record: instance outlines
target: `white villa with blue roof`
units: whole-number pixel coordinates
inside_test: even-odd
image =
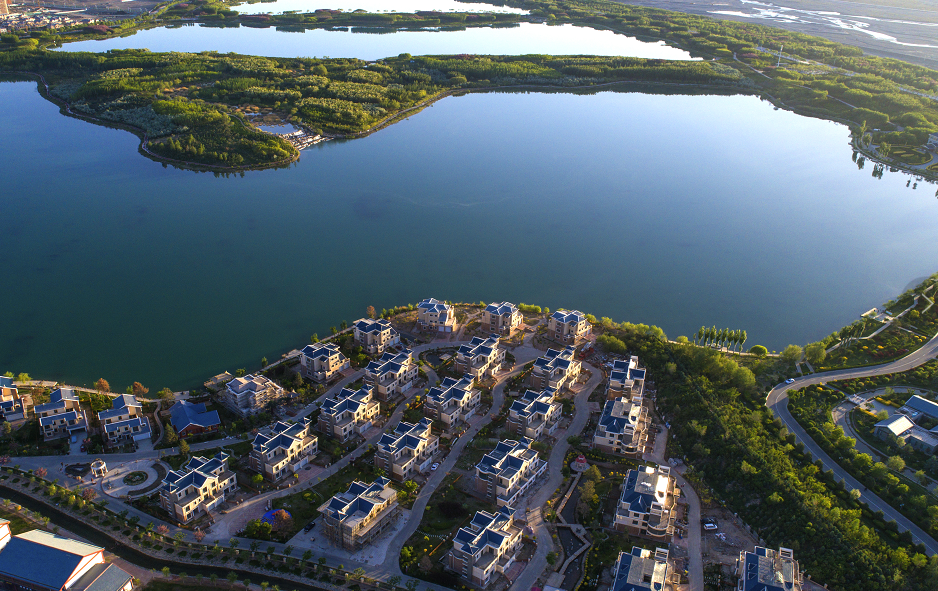
[[[387,401],[411,388],[418,375],[418,367],[413,359],[411,350],[405,350],[399,353],[385,352],[379,359],[371,361],[365,368],[364,383],[367,387],[372,388],[376,397],[382,401]]]
[[[459,347],[455,361],[455,369],[458,373],[471,375],[478,381],[494,375],[500,370],[505,358],[505,351],[500,345],[500,337],[496,334],[485,339],[478,337],[473,337],[470,343]]]
[[[549,349],[546,353],[535,361],[530,376],[531,386],[535,389],[540,390],[551,388],[558,391],[573,384],[579,376],[582,365],[575,357],[575,350],[573,346],[569,346],[562,350]]]
[[[12,378],[4,376],[0,376],[0,414],[3,420],[10,421],[25,419],[33,403],[31,395],[27,394],[20,395],[18,389],[14,383]]]
[[[417,304],[418,320],[418,324],[421,329],[436,332],[454,332],[456,324],[455,311],[452,306],[434,298],[428,298]]]
[[[318,508],[322,516],[321,532],[332,544],[352,552],[359,550],[379,536],[391,526],[400,514],[396,490],[390,487],[390,480],[380,476],[371,485],[358,481],[353,481],[346,492],[335,495]]]
[[[638,469],[630,469],[626,474],[621,487],[621,492],[614,519],[614,528],[618,531],[625,531],[630,535],[642,537],[665,543],[670,543],[674,532],[676,500],[680,493],[675,488],[674,478],[670,474],[670,466],[645,467]]]
[[[611,400],[620,397],[625,397],[634,402],[641,403],[643,398],[646,370],[638,367],[638,356],[631,356],[629,360],[614,360],[607,387],[607,399]]]
[[[484,330],[488,330],[490,333],[510,336],[512,332],[522,324],[523,316],[517,307],[513,304],[509,302],[503,302],[499,303],[492,303],[484,308],[482,324]]]
[[[507,420],[507,428],[511,434],[535,440],[545,435],[550,435],[555,431],[562,413],[562,406],[555,401],[556,390],[549,388],[540,391],[528,390],[520,397],[512,403]]]
[[[802,591],[803,579],[799,564],[793,557],[793,550],[781,547],[778,551],[762,547],[756,546],[753,552],[741,551],[736,564],[736,574],[738,578],[737,591]]]
[[[106,562],[103,548],[40,530],[35,530],[12,536],[10,530],[10,521],[0,519],[0,586],[6,589],[37,591],[130,591],[133,587],[133,577],[117,566]]]
[[[458,379],[447,377],[442,380],[441,384],[430,389],[426,396],[424,407],[425,416],[433,420],[440,420],[446,429],[454,427],[461,422],[467,422],[473,416],[481,401],[481,391],[473,387],[475,381],[470,374]]]
[[[548,321],[548,327],[547,336],[558,342],[569,345],[574,345],[578,342],[591,337],[591,325],[586,318],[585,314],[577,310],[571,311],[561,309],[553,313]]]
[[[453,547],[448,555],[447,566],[475,585],[486,587],[491,581],[494,574],[503,573],[513,565],[521,545],[522,529],[514,523],[514,509],[504,505],[495,515],[484,511],[477,512],[468,526],[459,529],[453,541]]]
[[[378,443],[375,458],[375,466],[385,471],[393,480],[401,482],[410,478],[417,472],[424,472],[430,467],[434,455],[438,449],[438,438],[432,434],[432,423],[428,418],[424,418],[418,423],[414,424],[401,421],[392,431],[384,433]]]
[[[142,404],[132,395],[125,394],[118,396],[112,400],[112,408],[98,413],[99,422],[107,441],[113,444],[120,443],[122,439],[128,439],[132,441],[145,441],[150,439],[151,431],[148,417],[144,414]]]
[[[208,514],[225,500],[227,496],[237,490],[236,475],[228,467],[228,454],[220,453],[209,459],[195,455],[181,470],[168,472],[159,490],[161,506],[180,523],[186,523],[203,514]]]
[[[340,373],[351,366],[348,359],[339,349],[336,345],[330,342],[321,342],[308,345],[301,351],[300,360],[301,371],[303,376],[318,383],[324,383],[330,381]]]
[[[311,420],[307,416],[299,422],[292,424],[277,421],[269,435],[258,433],[252,443],[252,450],[250,454],[250,466],[268,480],[276,481],[294,474],[308,464],[310,458],[318,454],[318,438],[311,433]]]
[[[361,318],[353,324],[354,341],[361,346],[366,353],[373,356],[382,354],[390,347],[400,345],[400,336],[387,319],[381,318],[377,319]]]
[[[614,581],[611,591],[663,591],[669,583],[670,569],[668,561],[669,553],[667,549],[659,548],[654,552],[635,546],[631,552],[620,552],[614,571]]]
[[[647,437],[647,409],[641,402],[637,403],[627,397],[621,397],[606,401],[593,438],[592,447],[604,453],[619,455],[639,454],[643,453]]]
[[[498,443],[495,449],[484,456],[476,466],[475,485],[476,491],[498,507],[515,506],[518,500],[547,468],[547,462],[540,459],[536,451],[531,448],[531,440],[523,438],[518,440],[504,440]]]
[[[348,388],[344,388],[332,397],[325,400],[322,404],[317,427],[319,431],[341,442],[345,442],[357,435],[362,434],[372,426],[372,421],[379,413],[381,404],[373,398],[373,390],[363,387],[357,391]]]
[[[50,394],[50,402],[35,406],[35,414],[39,418],[39,422],[45,441],[73,434],[79,434],[83,436],[87,426],[86,420],[81,410],[79,399],[73,389],[63,387],[57,389]]]

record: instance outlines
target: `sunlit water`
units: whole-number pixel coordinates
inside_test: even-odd
[[[278,0],[274,2],[268,2],[238,5],[234,7],[237,11],[248,14],[263,13],[279,14],[292,11],[299,12],[311,12],[317,9],[339,9],[345,11],[364,10],[369,13],[433,11],[444,12],[489,12],[527,14],[527,10],[481,3],[458,2],[454,0],[395,0],[392,4],[385,0]]]

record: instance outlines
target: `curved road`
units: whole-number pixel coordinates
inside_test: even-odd
[[[938,542],[892,507],[862,485],[828,455],[804,430],[788,411],[788,391],[831,381],[881,375],[906,371],[938,357],[938,333],[919,349],[901,359],[885,364],[827,372],[796,378],[792,384],[779,384],[768,393],[766,404],[814,457],[820,459],[826,469],[830,469],[837,478],[843,481],[848,487],[862,491],[862,498],[873,511],[881,510],[887,519],[896,520],[900,531],[910,531],[915,540],[925,545],[930,555],[938,554]]]

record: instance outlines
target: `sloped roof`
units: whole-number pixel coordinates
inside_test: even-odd
[[[319,359],[328,358],[337,354],[341,357],[345,357],[344,356],[336,345],[331,342],[321,342],[305,346],[301,353],[308,358],[313,359]]]
[[[117,591],[121,589],[134,577],[114,564],[103,563],[94,565],[91,569],[79,578],[69,589],[69,591]]]
[[[576,310],[571,311],[562,309],[554,312],[551,317],[556,320],[563,323],[578,323],[586,320],[585,314]]]
[[[417,306],[418,309],[427,311],[446,312],[452,308],[450,305],[434,298],[427,298],[419,303]]]
[[[530,462],[538,460],[537,453],[530,449],[531,440],[523,437],[518,440],[504,440],[499,442],[494,450],[483,456],[476,467],[482,473],[491,474],[509,478],[522,469]]]
[[[464,401],[472,392],[473,377],[467,374],[458,380],[451,377],[444,378],[440,385],[430,389],[426,396],[426,400],[436,405],[444,407],[452,400]]]
[[[558,369],[566,370],[572,364],[575,352],[575,347],[569,346],[561,351],[551,348],[542,356],[535,361],[534,367],[549,372]]]
[[[518,307],[508,301],[498,303],[491,303],[486,306],[485,311],[499,316],[510,315],[518,311]]]
[[[396,495],[395,491],[389,488],[390,479],[380,477],[370,484],[356,480],[352,482],[346,492],[336,494],[320,507],[320,511],[339,521],[356,518],[362,518],[370,515],[376,506],[384,503],[392,495]],[[385,492],[387,488],[391,492]]]
[[[477,336],[472,338],[469,344],[461,345],[458,350],[458,354],[464,356],[472,358],[479,356],[483,356],[487,357],[491,355],[493,351],[497,348],[500,342],[500,338],[497,334],[484,339]]]
[[[128,414],[128,409],[133,408],[142,409],[142,404],[138,402],[135,396],[124,394],[113,399],[111,409],[105,410],[98,413],[99,420],[104,421],[107,419]]]
[[[641,405],[632,403],[628,398],[620,397],[613,400],[607,401],[604,406],[603,411],[598,424],[608,433],[613,433],[620,434],[625,433],[627,428],[635,428],[641,415]]]
[[[411,359],[412,352],[406,349],[399,353],[389,352],[385,352],[379,359],[369,362],[365,369],[366,375],[383,376],[389,373],[396,373],[411,363]]]
[[[392,334],[397,332],[396,331],[388,320],[383,318],[376,319],[366,318],[362,318],[354,323],[354,328],[365,333],[379,333],[390,328]]]
[[[508,506],[503,506],[499,511],[493,514],[483,511],[478,511],[474,516],[469,525],[459,529],[453,541],[454,547],[464,552],[475,555],[487,546],[497,550],[505,540],[509,538],[509,529],[513,524],[514,509]]]
[[[393,431],[384,433],[379,441],[377,446],[380,450],[394,453],[401,449],[407,448],[415,450],[419,448],[421,442],[428,441],[425,435],[431,427],[432,422],[424,416],[419,423],[413,424],[402,421],[397,425]]]
[[[888,430],[897,437],[904,433],[913,427],[914,423],[908,416],[900,414],[894,414],[893,416],[875,424],[874,428],[884,428]]]
[[[222,424],[221,423],[217,410],[207,411],[205,403],[191,403],[184,400],[180,400],[175,403],[171,411],[171,423],[176,431],[180,432],[187,427],[191,425],[207,428]]]
[[[321,413],[332,415],[340,414],[347,411],[351,412],[355,412],[362,406],[368,404],[372,391],[365,387],[356,391],[348,388],[344,388],[332,398],[326,399],[321,406]]]
[[[100,552],[102,548],[39,530],[34,530],[12,537],[0,553],[0,575],[31,584],[54,589],[62,588],[68,579],[73,575],[84,557]]]
[[[252,448],[260,453],[266,454],[273,450],[280,448],[288,450],[298,441],[301,441],[308,434],[309,426],[309,418],[307,417],[300,423],[291,424],[279,421],[274,425],[271,436],[269,436],[259,432],[252,443]]]
[[[650,551],[635,547],[631,553],[625,552],[620,552],[616,568],[616,577],[611,591],[662,591],[666,582],[667,572],[667,562],[652,558]]]
[[[919,395],[914,395],[903,405],[930,417],[938,419],[938,404]]]
[[[761,547],[756,545],[755,552],[745,552],[741,569],[740,576],[744,591],[792,591],[797,574],[795,561],[782,558],[777,551]]]
[[[150,431],[149,417],[143,416],[141,417],[134,417],[119,421],[118,421],[103,425],[105,432],[112,432],[117,431],[124,427],[132,428],[137,427],[141,428],[138,434],[149,433]]]
[[[645,467],[641,469],[631,469],[627,472],[622,485],[622,489],[619,501],[620,505],[627,505],[631,511],[638,513],[647,513],[656,501],[662,504],[666,501],[668,480],[662,481],[662,479],[670,479],[670,475],[661,473],[661,468]]]
[[[549,387],[539,392],[534,390],[526,390],[524,394],[512,403],[510,410],[520,417],[528,417],[538,414],[548,414],[551,408],[554,404],[555,389]]]

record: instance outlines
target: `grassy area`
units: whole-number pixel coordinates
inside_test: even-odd
[[[32,456],[37,455],[57,455],[67,453],[69,447],[68,438],[64,437],[49,441],[44,441],[39,425],[38,419],[34,418],[28,420],[18,429],[13,432],[12,437],[6,437],[0,438],[0,455]]]
[[[37,528],[36,526],[15,512],[0,508],[0,516],[10,521],[10,525],[11,533],[14,535],[20,534]]]

